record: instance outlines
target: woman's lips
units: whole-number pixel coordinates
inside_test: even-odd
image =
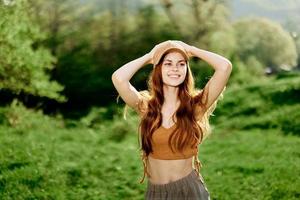
[[[168,75],[168,77],[178,79],[176,78],[180,78],[180,75],[178,74],[172,74]]]

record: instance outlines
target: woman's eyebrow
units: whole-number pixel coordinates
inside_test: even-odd
[[[166,61],[172,62],[172,60],[168,59],[163,60]],[[176,61],[179,62],[185,62],[185,60],[178,60],[180,61]]]

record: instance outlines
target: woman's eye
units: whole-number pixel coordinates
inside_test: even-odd
[[[165,63],[165,65],[170,66],[172,64],[169,63]]]

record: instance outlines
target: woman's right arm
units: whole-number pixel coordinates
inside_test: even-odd
[[[143,56],[136,59],[128,63],[127,63],[115,71],[112,75],[112,81],[116,89],[121,97],[125,102],[127,105],[138,111],[138,107],[137,109],[138,103],[142,97],[140,93],[130,84],[130,80],[137,71],[145,65],[153,63],[152,62],[152,57],[151,53],[148,53]]]

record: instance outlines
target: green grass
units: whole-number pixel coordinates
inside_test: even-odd
[[[285,136],[276,130],[267,130],[252,129],[254,130],[242,131],[223,132],[219,131],[204,143],[201,149],[204,164],[203,171],[205,175],[206,181],[214,199],[298,199],[300,195],[299,189],[300,185],[299,177],[300,173],[300,152],[299,148],[300,144],[300,138],[291,135]]]
[[[138,183],[142,175],[142,165],[139,156],[136,130],[129,128],[122,141],[114,140],[112,130],[116,123],[120,123],[118,119],[116,122],[107,122],[97,129],[82,128],[62,129],[58,127],[53,127],[47,131],[43,129],[30,130],[21,134],[12,128],[1,126],[0,133],[1,148],[0,155],[0,193],[1,199],[127,199],[142,199],[146,188],[146,181],[143,185]],[[284,135],[276,130],[263,131],[256,129],[245,131],[222,131],[215,129],[213,134],[200,147],[200,159],[203,165],[202,174],[213,199],[300,199],[300,184],[299,178],[300,172],[300,138],[293,135]],[[131,127],[137,120],[123,121],[124,127]]]
[[[137,197],[141,194],[143,187],[137,185],[139,163],[134,144],[126,142],[118,143],[111,139],[112,133],[106,128],[102,128],[95,130],[86,128],[60,129],[54,127],[48,131],[32,130],[28,130],[26,134],[20,134],[13,129],[5,127],[1,127],[1,133],[0,137],[1,145],[0,157],[1,162],[0,167],[0,196],[4,199],[123,199],[120,197]]]
[[[107,108],[93,108],[89,114],[78,120],[64,120],[61,116],[49,117],[37,112],[28,109],[14,101],[10,107],[0,107],[0,199],[6,200],[41,199],[58,199],[117,200],[121,199],[130,200],[143,200],[146,187],[146,182],[139,184],[143,172],[142,163],[138,149],[137,127],[138,121],[135,114],[129,113],[127,122],[121,118],[121,112],[117,117],[109,113]],[[280,199],[287,200],[300,199],[300,114],[299,110],[300,78],[298,74],[293,76],[279,77],[268,82],[249,84],[241,88],[231,88],[226,91],[224,100],[220,101],[211,121],[213,129],[212,135],[201,145],[199,158],[203,165],[201,171],[212,200],[275,200]],[[113,120],[105,120],[108,114]]]

